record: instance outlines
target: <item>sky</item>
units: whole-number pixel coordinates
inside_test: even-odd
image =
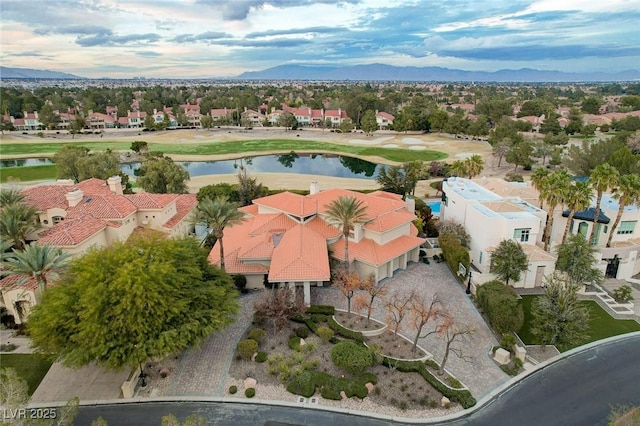
[[[0,0],[0,65],[11,67],[56,70],[90,78],[111,77],[211,78],[236,76],[246,71],[257,71],[285,64],[342,66],[378,63],[399,66],[436,66],[456,69],[489,71],[526,68],[572,72],[614,72],[640,68],[640,0],[276,0]]]

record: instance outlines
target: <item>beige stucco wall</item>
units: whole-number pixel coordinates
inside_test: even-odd
[[[263,274],[246,274],[247,282],[247,289],[262,289],[264,288],[263,281]]]
[[[107,229],[105,228],[96,233],[90,237],[84,240],[82,243],[75,246],[59,246],[63,251],[70,254],[74,256],[83,254],[90,249],[93,248],[107,247],[110,243],[108,242],[107,233]]]
[[[382,233],[366,229],[364,229],[364,238],[370,239],[374,241],[378,244],[383,245],[403,235],[410,235],[410,223],[406,223],[406,224],[399,226],[388,231]]]
[[[36,303],[36,296],[34,291],[21,288],[17,288],[2,292],[2,296],[3,302],[9,314],[13,315],[16,324],[22,324],[20,318],[15,309],[15,302],[18,301],[24,300],[28,302],[25,306],[25,318],[27,317],[33,307]]]

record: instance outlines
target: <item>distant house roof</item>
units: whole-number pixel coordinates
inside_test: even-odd
[[[594,222],[595,214],[595,207],[590,207],[586,209],[575,213],[574,219],[582,220]],[[600,210],[598,218],[598,223],[606,224],[610,223],[610,218],[608,217]],[[564,217],[568,217],[570,213],[570,210],[564,210],[562,216]]]

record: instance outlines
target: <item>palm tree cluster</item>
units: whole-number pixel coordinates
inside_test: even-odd
[[[457,160],[453,162],[450,168],[450,174],[458,176],[466,176],[470,179],[480,174],[484,168],[484,159],[479,155],[475,154],[463,160]]]
[[[37,283],[40,296],[45,290],[50,280],[57,278],[59,273],[65,269],[69,255],[54,247],[46,245],[40,245],[36,242],[26,245],[27,236],[37,230],[37,212],[35,208],[24,202],[24,195],[16,189],[5,189],[0,192],[0,234],[2,241],[0,249],[2,253],[2,266],[0,270],[0,276],[19,276],[24,283],[32,277]]]
[[[607,163],[603,163],[594,168],[586,182],[572,181],[571,177],[566,170],[559,170],[550,172],[545,168],[539,168],[531,175],[532,186],[539,191],[540,208],[546,206],[548,215],[543,235],[544,249],[549,252],[555,208],[567,206],[569,213],[562,239],[563,244],[568,236],[572,221],[576,213],[590,206],[594,192],[595,194],[595,202],[594,223],[588,241],[595,245],[596,233],[599,228],[596,224],[601,212],[601,204],[604,193],[610,191],[619,204],[616,218],[609,233],[606,247],[611,246],[613,236],[620,223],[625,208],[630,205],[640,205],[640,177],[633,174],[621,175],[616,168]]]

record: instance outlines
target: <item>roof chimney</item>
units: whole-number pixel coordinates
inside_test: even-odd
[[[84,195],[83,191],[79,189],[74,189],[66,194],[66,198],[68,202],[70,208],[74,207],[79,204],[82,200]]]
[[[414,197],[409,195],[409,196],[406,197],[406,206],[407,210],[411,213],[415,213],[415,201]]]
[[[320,191],[319,183],[316,181],[310,183],[310,195],[313,195],[319,193]]]
[[[107,181],[110,191],[117,195],[123,195],[123,191],[121,182],[122,180],[120,176],[116,175],[116,176],[109,177]]]

